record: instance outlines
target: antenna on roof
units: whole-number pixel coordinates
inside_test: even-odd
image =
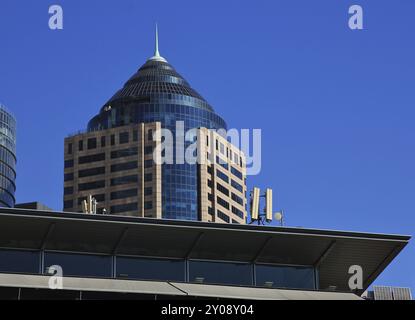
[[[154,56],[149,59],[149,60],[156,61],[167,62],[166,59],[161,56],[159,50],[159,42],[158,29],[158,25],[156,22],[155,31],[155,49]]]

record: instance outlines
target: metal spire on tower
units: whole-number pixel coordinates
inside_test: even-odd
[[[154,61],[158,61],[167,62],[166,59],[161,56],[159,52],[159,44],[158,29],[158,25],[156,22],[155,33],[155,51],[154,56],[149,59],[150,60]]]

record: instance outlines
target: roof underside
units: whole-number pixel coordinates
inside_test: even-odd
[[[362,266],[364,273],[364,291],[405,246],[411,237],[406,236],[285,228],[217,224],[183,221],[173,221],[107,216],[95,216],[79,214],[59,213],[11,209],[0,209],[0,247],[55,250],[109,254],[198,259],[209,259],[229,261],[302,265],[312,265],[319,268],[320,288],[324,290],[335,285],[339,291],[348,291],[349,267],[353,265]]]

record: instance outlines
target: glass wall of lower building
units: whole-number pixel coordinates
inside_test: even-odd
[[[16,187],[15,183],[16,177],[16,123],[14,118],[7,110],[4,106],[0,105],[0,207],[14,207],[15,203],[15,195]]]
[[[228,262],[209,260],[190,260],[166,258],[122,256],[78,253],[20,250],[0,249],[0,273],[42,274],[50,275],[50,267],[56,266],[60,267],[64,277],[76,277],[109,278],[128,280],[140,280],[186,282],[202,284],[209,284],[243,286],[252,286],[274,288],[305,289],[309,290],[318,289],[315,269],[311,266],[298,266],[266,264],[258,264],[234,262]]]

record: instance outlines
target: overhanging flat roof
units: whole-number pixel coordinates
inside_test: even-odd
[[[307,291],[299,290],[288,290],[264,288],[259,288],[237,287],[217,285],[197,284],[179,283],[159,281],[136,281],[126,280],[104,279],[76,278],[63,278],[63,289],[71,291],[82,291],[143,294],[175,296],[179,298],[188,296],[192,297],[209,298],[235,299],[252,300],[361,300],[361,298],[352,293]],[[6,274],[0,274],[0,287],[44,289],[49,289],[49,277],[44,276]]]
[[[55,250],[109,254],[198,259],[209,259],[242,262],[271,263],[298,265],[312,265],[320,270],[319,283],[322,290],[335,286],[340,291],[349,291],[348,284],[349,277],[348,270],[351,265],[358,265],[363,268],[364,288],[360,293],[365,290],[408,243],[410,236],[321,230],[267,226],[220,224],[186,221],[158,220],[152,219],[67,213],[0,208],[0,247]]]

